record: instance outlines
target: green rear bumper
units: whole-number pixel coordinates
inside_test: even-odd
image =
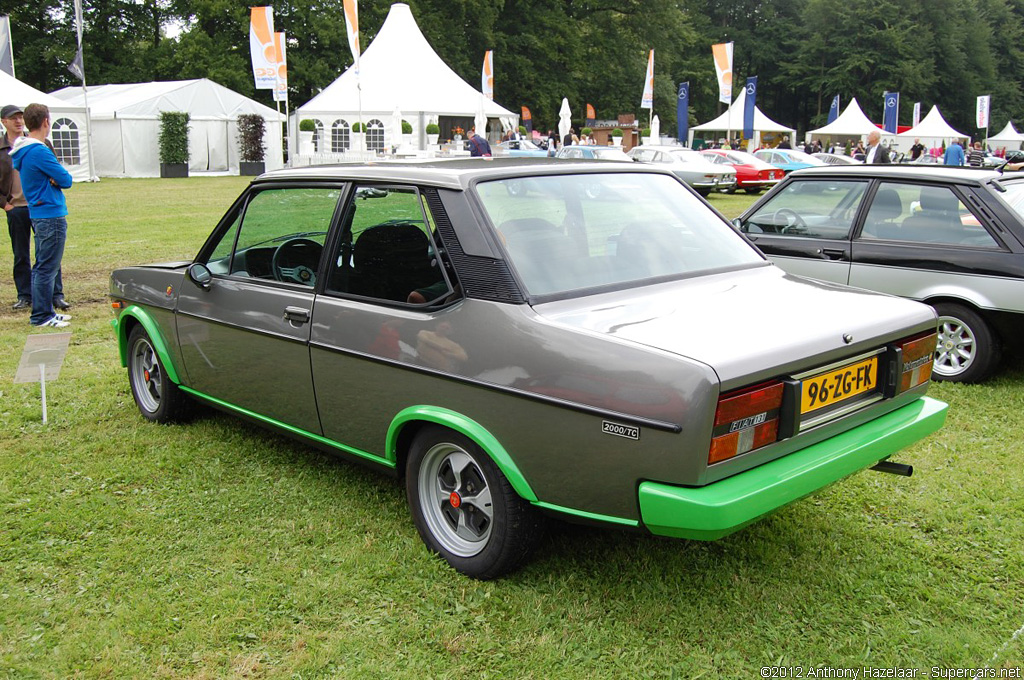
[[[948,405],[924,396],[919,400],[858,427],[781,458],[704,487],[686,488],[646,481],[639,486],[639,498],[642,522],[653,534],[690,539],[711,540],[723,537],[745,526],[765,514],[816,491],[853,473],[870,466],[938,430],[944,424]]]

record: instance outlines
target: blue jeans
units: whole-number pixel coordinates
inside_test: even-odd
[[[35,234],[35,250],[36,260],[31,272],[32,306],[31,323],[35,325],[42,324],[54,316],[53,302],[55,282],[59,272],[65,244],[67,229],[66,217],[32,219],[32,223]]]
[[[27,301],[32,299],[31,284],[31,275],[32,263],[30,251],[33,232],[32,223],[27,206],[19,206],[6,213],[14,260],[13,265],[13,276],[18,299]],[[58,269],[54,287],[54,299],[63,298],[63,291],[61,273]]]

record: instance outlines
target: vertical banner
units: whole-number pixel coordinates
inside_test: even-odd
[[[653,110],[653,102],[654,94],[653,90],[654,68],[654,50],[650,49],[644,88],[642,96],[641,108],[644,108]]]
[[[485,52],[482,69],[481,80],[481,93],[490,100],[494,100],[493,89],[493,51],[489,50]]]
[[[713,56],[719,84],[719,101],[728,105],[732,103],[732,86],[733,76],[732,72],[733,54],[733,42],[712,45]]]
[[[353,56],[353,63],[357,76],[359,72],[359,62],[361,49],[359,32],[357,0],[344,0],[343,4],[344,8],[345,20],[348,39],[350,50]]]
[[[255,85],[255,89],[265,89],[274,90],[277,82],[277,74],[276,51],[274,40],[273,7],[268,6],[250,8],[250,51]]]
[[[757,82],[757,76],[747,77],[745,88],[743,135],[745,139],[752,139],[754,135],[754,118],[756,102]]]
[[[13,54],[13,49],[10,26],[9,15],[4,15],[0,17],[0,71],[5,72],[15,78]]]
[[[274,101],[286,101],[288,97],[287,72],[287,65],[285,41],[285,34],[282,32],[276,32],[274,36],[275,54],[277,62],[277,79],[274,91]]]
[[[894,134],[897,132],[898,121],[899,93],[893,92],[884,93],[883,129],[888,132]]]
[[[75,22],[77,38],[77,50],[76,55],[71,63],[67,68],[77,78],[84,83],[85,79],[82,43],[83,29],[83,13],[81,0],[75,0],[74,4],[75,14]]]
[[[689,82],[683,82],[679,84],[677,98],[677,138],[680,144],[686,145],[686,140],[688,140],[689,122]]]
[[[989,127],[990,119],[990,95],[977,96],[976,113],[976,127],[980,129],[983,128],[987,129]]]
[[[593,127],[596,123],[596,113],[594,108],[591,104],[587,103],[586,106],[586,112],[585,125],[589,127]]]
[[[521,108],[521,116],[523,125],[525,126],[528,132],[532,132],[533,130],[532,116],[530,111],[527,107],[523,106]]]
[[[830,124],[834,122],[838,118],[840,105],[840,97],[837,93],[832,100],[828,115],[827,123]]]
[[[913,109],[913,127],[915,127],[920,123],[921,117],[921,102],[915,102]]]

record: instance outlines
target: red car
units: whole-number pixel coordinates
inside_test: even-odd
[[[717,164],[731,165],[735,168],[737,180],[736,187],[729,192],[735,191],[735,188],[743,189],[748,193],[759,193],[766,188],[770,188],[782,180],[785,175],[784,171],[746,152],[733,150],[713,149],[700,152],[709,160]]]

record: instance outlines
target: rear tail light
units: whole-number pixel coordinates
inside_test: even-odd
[[[904,392],[927,382],[931,376],[938,337],[936,332],[930,332],[902,341],[896,345],[899,351],[899,359],[897,365],[897,394]]]
[[[784,385],[780,382],[772,382],[724,394],[719,400],[715,416],[713,435],[708,460],[709,465],[770,444],[778,440],[780,411],[783,398]]]

